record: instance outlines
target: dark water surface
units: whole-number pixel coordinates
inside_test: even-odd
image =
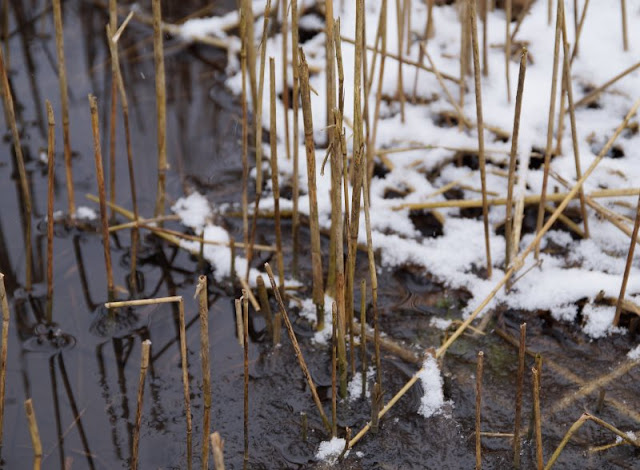
[[[185,421],[181,379],[177,308],[167,305],[143,307],[119,313],[115,321],[101,308],[107,297],[102,241],[96,223],[80,229],[56,225],[54,265],[54,325],[45,325],[46,259],[46,166],[37,159],[46,146],[45,98],[53,103],[57,122],[55,211],[67,208],[55,43],[49,2],[29,1],[10,2],[10,76],[34,206],[34,290],[24,292],[25,262],[22,207],[8,130],[0,146],[0,271],[4,273],[12,309],[1,469],[30,468],[33,453],[22,402],[32,397],[44,451],[43,468],[128,468],[135,415],[141,341],[152,340],[151,358],[145,391],[139,469],[186,469]],[[640,372],[635,367],[600,384],[552,414],[559,402],[625,362],[625,354],[637,340],[629,334],[590,342],[575,325],[557,324],[547,312],[497,311],[483,335],[463,335],[448,352],[442,364],[446,399],[453,401],[444,415],[426,419],[417,414],[423,390],[417,385],[385,416],[378,434],[364,437],[340,466],[344,468],[473,468],[474,460],[475,363],[477,350],[486,354],[483,406],[483,431],[512,432],[517,350],[494,332],[499,329],[515,336],[521,321],[528,321],[530,350],[544,354],[542,403],[545,458],[549,457],[570,425],[587,409],[625,431],[640,429]],[[240,201],[240,149],[239,102],[223,88],[225,54],[166,38],[169,173],[167,189],[171,201],[193,188],[203,191],[214,204]],[[262,317],[252,317],[250,356],[250,468],[311,468],[319,441],[327,439],[287,338],[274,350],[264,338]],[[108,161],[108,113],[110,90],[110,68],[102,32],[108,16],[90,1],[70,0],[64,3],[65,43],[70,93],[71,132],[76,203],[98,209],[84,194],[97,194],[87,94],[94,93],[99,100],[104,160]],[[458,319],[468,293],[448,291],[419,270],[408,268],[379,273],[382,330],[416,353],[440,344],[444,333],[428,324],[434,315]],[[235,335],[233,299],[241,293],[230,284],[213,286],[209,286],[211,363],[213,391],[212,428],[224,437],[227,468],[242,467],[243,356]],[[156,184],[156,124],[153,52],[150,27],[132,22],[121,41],[122,64],[129,97],[140,213],[149,217],[153,212]],[[210,272],[188,253],[144,235],[138,267],[144,282],[142,298],[181,295],[185,298],[194,434],[194,468],[200,468],[202,401],[197,305],[192,299],[198,274]],[[557,468],[638,468],[639,451],[627,446],[591,453],[589,447],[613,442],[616,436],[587,423],[566,448]],[[309,343],[313,332],[304,320],[293,323],[320,395],[329,413],[331,376],[329,350]],[[126,287],[130,237],[124,230],[110,239],[118,297],[130,298]],[[383,358],[386,400],[408,380],[418,368],[385,351]],[[512,457],[509,438],[484,438],[484,468],[509,468]],[[358,400],[339,404],[338,417],[341,436],[348,425],[355,434],[368,419],[369,403]],[[130,210],[123,130],[118,111],[116,201]],[[163,4],[165,18],[174,23],[209,2],[187,0]],[[258,225],[259,241],[273,243],[273,224],[267,220]],[[530,379],[527,373],[523,420],[526,429],[531,414]],[[534,468],[534,445],[523,442],[523,468]],[[240,221],[227,217],[221,221],[240,240]],[[309,419],[308,441],[302,441],[301,415],[304,411]],[[227,10],[235,1],[215,3],[210,14]],[[366,277],[366,258],[361,258],[358,273]],[[303,282],[309,279],[309,265],[302,268]],[[270,259],[259,254],[256,264]],[[284,234],[289,238],[290,226],[285,223]],[[301,239],[309,239],[303,227]]]

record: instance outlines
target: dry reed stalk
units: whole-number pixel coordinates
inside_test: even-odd
[[[158,177],[156,201],[154,216],[157,217],[164,214],[165,210],[165,195],[166,175],[168,167],[166,148],[166,97],[165,72],[163,42],[163,33],[161,25],[161,4],[160,0],[152,0],[154,49],[155,79],[157,126]]]
[[[519,30],[522,23],[525,17],[528,13],[531,5],[533,2],[533,0],[527,0],[526,4],[524,4],[516,21],[516,24],[511,34],[511,41],[514,42],[514,39],[516,35]]]
[[[282,320],[282,316],[281,312],[276,312],[273,318],[273,346],[279,345],[281,340]]]
[[[282,98],[283,106],[284,128],[284,135],[286,155],[287,160],[291,159],[290,137],[289,120],[289,97],[289,85],[288,76],[289,72],[288,61],[288,6],[289,2],[286,0],[282,0],[281,5],[281,10],[282,14],[281,19],[281,28],[282,48],[281,52],[282,68]]]
[[[325,68],[326,80],[326,120],[328,143],[331,144],[333,135],[333,111],[336,106],[336,83],[334,37],[334,33],[333,0],[325,0],[325,46],[326,64]]]
[[[331,437],[337,437],[337,351],[338,339],[337,335],[338,329],[338,321],[337,306],[336,302],[332,302],[332,332],[331,355],[331,382],[332,424]]]
[[[541,426],[540,397],[540,370],[536,367],[531,368],[533,380],[533,406],[536,447],[536,461],[538,470],[542,470],[544,466],[543,461],[542,435]]]
[[[434,0],[427,0],[427,19],[425,24],[425,28],[422,39],[421,44],[424,44],[425,49],[428,41],[433,35],[433,20],[432,18],[433,6],[435,2]],[[414,77],[414,81],[412,98],[412,102],[415,103],[416,102],[417,90],[418,77],[420,69],[416,68]],[[424,53],[421,46],[420,50],[418,63],[423,64]]]
[[[282,296],[277,288],[273,273],[269,264],[265,262],[265,268],[269,277],[272,288],[279,306],[281,315],[287,329],[288,334],[292,344],[301,369],[309,387],[315,404],[318,410],[324,426],[327,431],[331,433],[331,425],[325,413],[318,395],[316,388],[301,351],[283,302]]]
[[[170,215],[163,216],[156,218],[151,218],[149,219],[141,218],[136,221],[127,222],[122,224],[110,225],[109,232],[111,233],[130,228],[136,227],[140,225],[148,225],[153,224],[159,221],[166,221],[170,220],[175,221],[179,221],[180,217],[174,213]],[[120,206],[107,202],[108,206],[114,209],[115,212],[120,213]],[[166,229],[162,229],[163,233],[167,231]],[[193,236],[196,238],[201,238],[197,237]],[[133,219],[133,215],[131,218]]]
[[[209,322],[208,318],[209,312],[208,303],[207,276],[201,275],[198,280],[198,284],[195,293],[195,297],[197,297],[199,302],[200,334],[200,353],[203,381],[203,387],[202,391],[204,404],[203,409],[203,420],[202,424],[203,430],[203,435],[201,455],[202,466],[203,470],[208,468],[209,447],[209,437],[211,416],[211,380],[210,359],[209,336]]]
[[[576,56],[578,51],[578,46],[583,26],[586,16],[587,8],[588,10],[589,0],[585,0],[580,18],[575,34],[575,42],[573,50],[571,56],[570,63],[572,63]]]
[[[367,80],[365,84],[365,95],[368,99],[371,89],[373,82],[374,71],[375,71],[378,53],[378,49],[381,39],[381,31],[386,25],[386,14],[383,15],[382,7],[379,13],[375,39],[373,56],[370,67],[367,74]],[[363,66],[366,67],[366,64]]]
[[[114,64],[115,76],[115,80],[120,97],[124,126],[130,189],[134,220],[138,220],[139,216],[138,209],[133,160],[133,154],[131,138],[128,101],[124,84],[122,77],[119,58],[118,48],[114,38],[118,36],[109,24],[107,27],[107,41],[109,45],[112,63]],[[137,267],[137,252],[139,236],[138,226],[134,226],[131,231],[130,280],[131,285],[136,292],[138,288],[136,271]]]
[[[299,37],[297,0],[291,0],[290,4],[291,10],[291,37],[292,41],[291,45],[292,59],[293,84],[292,95],[293,104],[292,108],[293,112],[293,135],[292,142],[293,152],[292,197],[293,210],[292,221],[292,274],[295,279],[298,275],[299,227],[300,223],[298,206],[299,192],[299,92],[299,60],[298,45]]]
[[[256,280],[259,300],[260,304],[261,310],[264,314],[265,321],[267,330],[267,334],[269,338],[273,338],[274,334],[273,325],[273,321],[271,308],[269,302],[268,295],[262,275],[258,275]]]
[[[379,421],[381,418],[381,409],[383,400],[383,396],[380,384],[376,381],[374,384],[373,389],[371,395],[371,415],[370,428],[372,433],[375,434],[378,432]],[[350,441],[349,443],[350,447],[354,441]]]
[[[469,41],[468,34],[469,36],[468,0],[458,0],[457,5],[459,10],[460,26],[461,26],[460,33],[459,72],[460,70],[459,93],[459,107],[464,109],[464,98],[466,89],[465,78],[467,76],[469,64]],[[459,122],[459,127],[462,131],[462,123]]]
[[[506,248],[505,261],[505,268],[509,267],[512,255],[514,242],[512,235],[513,230],[512,211],[513,187],[515,183],[515,175],[517,162],[518,142],[524,85],[528,53],[526,48],[522,49],[519,72],[514,119],[509,165],[508,184],[506,207],[505,232],[505,244]]]
[[[239,299],[235,299],[235,308],[236,328],[236,332],[238,340],[240,346],[243,347],[244,343],[243,329],[242,310],[242,297]]]
[[[306,158],[307,156],[307,170],[309,197],[309,213],[311,240],[311,256],[313,276],[312,297],[316,307],[317,323],[316,327],[319,332],[324,326],[324,294],[322,260],[318,215],[316,176],[315,148],[313,138],[313,124],[310,95],[308,66],[303,52],[300,47],[300,69],[299,73],[301,88],[301,97],[303,112]]]
[[[108,298],[111,302],[115,296],[109,236],[105,188],[104,176],[102,162],[100,135],[98,117],[98,106],[96,96],[89,94],[89,100],[94,150],[95,165],[97,182],[100,201],[100,212],[105,262],[107,277],[107,282]]]
[[[75,208],[74,189],[72,171],[72,162],[71,141],[69,129],[69,114],[68,91],[65,60],[64,46],[63,23],[61,7],[61,0],[52,0],[56,40],[56,46],[58,61],[58,72],[61,101],[64,150],[64,154],[69,217],[75,218]]]
[[[247,66],[249,73],[249,77],[251,97],[251,101],[254,112],[257,110],[258,102],[257,78],[256,73],[256,64],[257,62],[255,44],[254,19],[255,19],[251,0],[240,0],[239,4],[241,11],[241,22],[243,19],[244,34],[241,36],[245,44],[247,59]]]
[[[564,78],[566,73],[566,67],[563,62],[561,75],[560,102],[560,107],[558,113],[558,121],[556,133],[556,145],[553,151],[553,155],[560,155],[563,153],[562,148],[562,142],[564,134],[565,124],[564,119],[564,115],[567,109],[565,97],[566,93],[566,86]]]
[[[242,89],[241,95],[242,107],[242,194],[241,198],[242,210],[243,238],[245,246],[249,246],[248,200],[248,184],[249,174],[248,151],[248,120],[247,97],[247,88],[246,84],[247,80],[247,47],[245,38],[246,28],[245,7],[240,7],[240,34],[242,38],[242,42],[240,55],[241,67]]]
[[[525,360],[526,350],[526,322],[520,325],[520,337],[518,353],[518,365],[516,383],[516,393],[515,410],[514,427],[513,442],[514,464],[514,468],[519,469],[520,467],[520,450],[521,446],[520,437],[520,433],[522,406],[523,385],[524,377]]]
[[[400,103],[400,110],[401,122],[405,123],[405,102],[406,100],[404,91],[403,76],[403,45],[406,11],[408,0],[396,0],[396,10],[398,45],[398,76],[396,93]],[[359,68],[354,70],[359,74]],[[364,20],[363,22],[363,29],[364,27]]]
[[[0,306],[2,309],[2,344],[0,354],[0,449],[2,448],[3,438],[4,405],[5,401],[6,381],[6,374],[8,347],[8,336],[10,321],[10,312],[4,280],[4,274],[0,273]]]
[[[168,297],[155,298],[147,299],[139,299],[123,301],[106,302],[104,305],[106,309],[115,309],[120,308],[142,306],[151,305],[155,305],[167,303],[179,302],[181,298],[180,296],[170,296]]]
[[[243,467],[245,470],[248,468],[249,460],[249,363],[248,354],[249,350],[248,331],[248,298],[246,290],[243,289],[243,306],[243,368],[244,372],[243,391],[244,400],[243,431],[243,441],[244,445],[243,450]]]
[[[550,470],[555,463],[566,445],[574,434],[588,421],[592,421],[602,427],[616,434],[620,440],[640,448],[640,441],[637,439],[634,440],[628,433],[625,433],[617,428],[597,417],[585,412],[581,416],[569,429],[552,455],[543,470]]]
[[[613,77],[602,85],[594,89],[585,96],[579,100],[574,104],[575,108],[589,104],[596,100],[599,95],[610,86],[634,71],[640,67],[640,62],[638,62],[624,70]]]
[[[367,364],[366,343],[367,339],[366,332],[366,279],[361,279],[361,293],[360,324],[361,328],[360,333],[361,370],[362,380],[362,392],[361,397],[363,401],[366,397],[367,379]],[[354,348],[354,343],[352,337],[351,347],[353,351]],[[353,332],[354,328],[349,329]]]
[[[148,339],[141,343],[141,361],[137,397],[137,403],[135,423],[134,423],[131,464],[131,469],[136,470],[138,467],[139,443],[141,423],[143,407],[144,387],[149,361],[149,356],[151,341]]]
[[[373,176],[374,162],[374,155],[376,144],[378,126],[380,114],[380,108],[382,100],[382,90],[386,59],[387,39],[387,29],[386,25],[387,9],[387,0],[382,0],[380,15],[379,31],[381,42],[381,59],[377,86],[372,131],[367,143],[367,178],[369,179]],[[366,98],[366,102],[368,102],[368,94],[365,94]]]
[[[478,208],[482,207],[482,199],[474,199],[472,200],[449,200],[424,203],[407,203],[393,207],[393,210],[398,210],[409,209],[413,210],[426,209],[434,209],[454,207],[465,208]],[[612,189],[596,190],[585,195],[585,200],[588,202],[590,198],[605,198],[631,196],[636,196],[640,193],[640,189],[634,188],[624,188],[622,189]],[[569,193],[555,193],[549,194],[546,198],[546,202],[561,202]],[[487,200],[488,206],[493,206],[506,205],[507,199],[505,198],[492,198]],[[524,203],[528,205],[534,204],[538,204],[540,200],[540,195],[530,195],[524,197]]]
[[[251,303],[253,307],[256,312],[260,312],[261,308],[259,303],[253,294],[253,293],[248,283],[244,278],[240,276],[239,281],[243,289],[247,290],[248,299]]]
[[[279,206],[280,194],[278,176],[277,134],[276,125],[276,98],[277,100],[275,85],[275,63],[273,58],[270,58],[270,121],[271,173],[275,221],[276,251],[277,266],[279,274],[279,282],[280,288],[284,288],[284,265],[282,247],[282,238],[280,218],[280,210]]]
[[[303,442],[307,442],[308,434],[308,418],[306,412],[302,412],[300,413],[301,417],[301,430],[302,438]]]
[[[477,24],[476,13],[476,0],[468,0],[467,4],[470,12],[469,18],[471,22],[471,33],[473,57],[475,85],[476,105],[477,122],[479,153],[479,161],[481,177],[483,208],[483,215],[485,242],[487,269],[487,278],[491,278],[492,274],[492,265],[490,249],[490,230],[488,216],[489,209],[487,202],[486,171],[486,158],[484,152],[484,130],[482,104],[480,68],[479,62]]]
[[[506,283],[510,276],[523,264],[525,259],[534,249],[541,238],[551,227],[570,202],[576,195],[581,187],[610,149],[640,106],[640,98],[634,103],[622,122],[616,129],[596,158],[562,201],[540,231],[531,242],[514,261],[503,277],[486,297],[456,330],[437,350],[435,355],[436,359],[442,357],[448,349],[463,333]],[[420,369],[392,398],[379,412],[378,418],[382,418],[397,402],[418,380]],[[352,448],[372,427],[372,423],[368,422],[349,443]]]
[[[623,46],[623,50],[628,52],[628,42],[627,23],[626,0],[621,0],[621,20],[622,26]]]
[[[505,71],[507,94],[507,101],[511,103],[510,77],[510,73],[509,66],[511,58],[511,35],[510,30],[512,15],[512,0],[505,0],[506,31],[505,40],[505,47],[504,51],[505,55]]]
[[[116,197],[116,127],[117,91],[116,64],[112,58],[111,63],[111,96],[110,121],[109,128],[110,132],[109,143],[109,189],[110,201],[115,205]],[[109,12],[109,21],[108,25],[114,33],[117,29],[117,0],[109,0],[108,10]],[[113,219],[115,214],[111,211],[111,219]],[[111,40],[107,39],[108,43]]]
[[[570,48],[568,43],[566,21],[565,17],[563,14],[562,27],[563,46],[564,56],[564,87],[566,92],[570,121],[574,158],[576,170],[576,177],[578,180],[582,176],[577,129],[573,96],[573,88],[571,80],[571,66],[569,56],[569,52]],[[580,203],[585,235],[588,239],[589,235],[588,217],[586,209],[584,190],[582,188],[579,193]],[[563,112],[560,116],[564,116]]]
[[[26,266],[25,275],[25,289],[30,292],[32,288],[32,265],[33,253],[31,236],[32,228],[32,202],[27,177],[19,132],[17,127],[14,104],[3,56],[2,51],[0,51],[0,72],[2,83],[2,89],[5,114],[9,120],[8,124],[11,130],[12,137],[19,177],[21,194],[25,212],[25,262]]]
[[[476,462],[475,466],[476,470],[480,470],[482,468],[481,427],[481,414],[482,392],[482,383],[484,354],[481,350],[477,355],[476,387],[476,397],[475,420],[475,456]]]
[[[46,318],[49,325],[52,321],[53,297],[53,228],[54,224],[53,217],[54,187],[55,142],[55,125],[53,109],[49,100],[46,100],[46,106],[48,122],[48,142],[47,153],[48,175],[47,217],[47,295]]]
[[[38,470],[41,468],[42,450],[42,446],[35,414],[31,397],[24,402],[25,411],[27,418],[29,431],[31,439],[34,455],[34,459],[33,466],[34,470]]]
[[[614,326],[618,326],[623,306],[623,304],[630,272],[632,265],[633,257],[640,224],[640,196],[639,198],[636,211],[635,220],[626,262],[620,291],[616,305],[616,309],[613,324]]]
[[[560,40],[562,20],[564,15],[563,4],[563,0],[557,0],[556,26],[555,32],[554,55],[550,101],[547,131],[547,139],[545,148],[543,180],[542,184],[540,201],[539,203],[536,227],[536,233],[540,231],[544,220],[544,207],[546,202],[548,178],[551,159],[556,98]],[[535,249],[535,260],[539,259],[540,248],[538,243]]]
[[[225,470],[224,458],[223,449],[224,445],[224,441],[218,432],[213,432],[210,437],[210,440],[215,470]]]

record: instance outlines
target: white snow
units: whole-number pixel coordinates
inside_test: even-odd
[[[86,206],[79,206],[76,210],[76,217],[81,220],[96,220],[98,216],[95,210]]]
[[[640,345],[638,345],[627,353],[627,357],[631,360],[639,360],[640,358]]]
[[[335,437],[330,440],[321,442],[315,456],[317,460],[325,461],[331,465],[335,464],[337,461],[337,459],[345,448],[346,443],[345,439]],[[345,452],[345,456],[349,454],[350,451]]]
[[[418,373],[424,393],[421,399],[421,405],[418,413],[427,418],[440,414],[443,406],[445,403],[443,391],[443,381],[438,366],[437,361],[433,356],[429,356],[425,361],[422,368]]]

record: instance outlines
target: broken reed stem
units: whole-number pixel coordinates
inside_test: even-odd
[[[637,205],[635,220],[630,242],[630,246],[628,251],[626,263],[620,291],[616,305],[616,309],[613,323],[614,327],[619,325],[625,295],[630,272],[632,265],[636,242],[640,226],[640,196]]]
[[[248,333],[248,300],[247,291],[243,288],[243,300],[242,304],[243,310],[243,320],[242,324],[243,342],[243,368],[244,372],[243,391],[244,400],[243,431],[244,442],[243,453],[243,467],[245,470],[248,468],[249,460],[249,384]]]
[[[157,131],[158,175],[156,202],[154,214],[155,218],[165,213],[165,193],[166,175],[168,168],[166,148],[166,97],[165,72],[163,42],[163,34],[161,24],[161,0],[152,0],[153,26],[154,50],[155,79],[156,97]]]
[[[55,26],[56,46],[58,61],[58,73],[62,113],[63,138],[64,146],[64,154],[69,217],[75,218],[75,208],[74,189],[72,171],[72,161],[71,142],[69,128],[69,114],[68,91],[65,60],[64,46],[63,23],[61,7],[61,0],[52,0],[54,22]]]
[[[134,219],[138,220],[139,216],[138,209],[133,160],[133,155],[129,117],[129,109],[125,86],[122,77],[117,44],[113,38],[114,32],[110,25],[107,25],[107,40],[110,49],[111,59],[114,65],[115,75],[115,80],[120,96],[124,127],[127,156],[127,163],[129,176],[130,190]],[[134,226],[131,231],[130,266],[130,282],[133,289],[136,293],[138,289],[136,272],[137,266],[137,252],[139,236],[138,226]]]
[[[562,18],[564,14],[563,9],[564,0],[557,0],[557,7],[553,65],[550,101],[547,131],[547,139],[545,148],[543,182],[542,181],[541,195],[538,210],[536,229],[536,233],[540,232],[544,219],[544,208],[546,201],[546,196],[548,180],[552,149],[554,121],[555,119],[555,110],[557,87],[557,80],[559,60],[559,53]],[[539,243],[535,246],[535,259],[539,260],[540,248]]]
[[[292,141],[293,153],[292,192],[292,255],[292,274],[295,279],[298,275],[299,226],[300,222],[298,206],[299,192],[299,95],[299,63],[298,42],[299,38],[298,21],[298,13],[297,0],[290,0],[292,22],[291,35],[292,42],[291,46],[293,81],[292,97],[293,123],[293,137]]]
[[[258,298],[260,303],[261,311],[263,312],[265,320],[267,330],[267,334],[269,338],[274,338],[273,322],[272,313],[268,297],[268,295],[262,275],[258,275],[256,279],[258,294]]]
[[[276,254],[277,266],[279,274],[279,282],[280,288],[284,288],[284,264],[282,248],[282,238],[279,203],[280,197],[278,168],[276,114],[276,98],[277,100],[275,85],[275,65],[274,58],[270,57],[270,142],[271,154],[270,158],[271,164],[271,173],[274,208],[276,245]]]
[[[520,325],[520,339],[518,353],[518,365],[516,383],[516,393],[515,410],[514,427],[513,442],[514,464],[514,468],[519,469],[520,467],[520,450],[521,446],[520,437],[520,431],[522,412],[522,402],[523,390],[524,374],[526,351],[526,322]]]
[[[566,22],[566,16],[563,14],[562,25],[563,49],[564,68],[563,66],[564,78],[564,87],[567,97],[568,107],[570,119],[572,142],[576,172],[576,178],[580,179],[582,175],[581,167],[577,129],[571,77],[571,66],[569,56],[569,52],[570,48],[568,42]],[[581,211],[583,221],[585,237],[589,238],[589,233],[588,218],[585,201],[584,188],[579,191]]]
[[[332,332],[331,355],[331,382],[332,426],[331,436],[336,438],[337,434],[337,367],[338,323],[337,305],[334,301],[332,304]]]
[[[188,470],[191,470],[192,454],[192,420],[189,388],[188,367],[186,341],[185,315],[184,310],[184,302],[182,297],[179,297],[179,318],[180,340],[181,361],[183,385],[187,431],[187,466]]]
[[[203,387],[202,391],[204,404],[203,409],[203,435],[201,455],[202,466],[203,470],[208,468],[210,422],[211,408],[211,381],[209,340],[208,303],[207,276],[201,275],[198,280],[195,296],[198,297],[199,305],[200,333],[200,353],[203,381]]]
[[[259,302],[257,300],[253,294],[253,293],[248,283],[243,277],[239,277],[239,281],[243,289],[247,290],[248,299],[251,303],[253,307],[256,312],[260,312],[261,310]]]
[[[17,166],[19,177],[21,194],[25,212],[25,262],[26,266],[25,277],[25,289],[30,292],[32,288],[32,262],[33,254],[31,237],[32,227],[32,205],[30,191],[28,183],[20,137],[16,121],[14,104],[3,56],[1,49],[0,51],[0,70],[2,85],[3,98],[5,113],[9,120],[8,125],[11,131]]]
[[[621,0],[621,20],[622,26],[623,46],[623,50],[628,52],[628,42],[627,21],[626,4],[626,0]]]
[[[236,328],[236,332],[239,344],[242,348],[244,344],[243,333],[242,307],[242,297],[239,299],[235,299],[234,303],[235,307]]]
[[[116,63],[112,58],[111,63],[111,97],[110,119],[109,128],[110,132],[109,141],[109,188],[110,202],[115,204],[116,198],[116,122],[117,94]],[[108,8],[109,12],[109,26],[111,31],[114,32],[117,30],[117,0],[109,0]],[[115,214],[112,209],[111,214],[111,219],[113,219]],[[112,41],[108,37],[107,42]]]
[[[108,225],[104,176],[102,162],[100,135],[98,117],[98,106],[96,96],[89,94],[89,100],[94,150],[97,183],[100,201],[100,214],[101,220],[105,262],[107,278],[107,282],[108,300],[113,300],[115,294],[113,276]]]
[[[475,427],[475,452],[476,464],[475,466],[476,470],[480,470],[482,466],[481,429],[481,414],[482,392],[483,362],[484,358],[484,354],[481,350],[477,355],[476,389]]]
[[[141,343],[141,361],[139,379],[137,397],[137,404],[136,415],[133,433],[132,453],[131,462],[131,469],[136,470],[138,466],[139,444],[141,423],[143,407],[144,386],[149,362],[149,357],[151,341],[148,339]]]
[[[210,440],[215,470],[225,470],[223,449],[224,445],[224,441],[218,432],[213,432],[210,437]]]
[[[31,439],[34,455],[34,464],[33,466],[34,470],[40,469],[42,454],[42,446],[35,414],[31,397],[24,402],[25,411],[27,418],[29,431]]]
[[[542,436],[541,425],[540,398],[540,370],[536,367],[531,368],[533,380],[533,400],[534,422],[535,429],[536,451],[536,461],[538,470],[542,470],[544,465],[543,462]]]
[[[483,215],[487,269],[487,278],[491,278],[492,274],[492,265],[490,249],[490,229],[488,215],[489,210],[487,202],[486,171],[486,159],[484,151],[484,130],[482,104],[480,68],[479,62],[477,24],[476,13],[476,0],[468,0],[467,4],[469,8],[471,25],[471,34],[473,54],[474,73],[475,83],[476,107],[478,136],[480,171],[481,177],[483,208]]]
[[[367,365],[366,342],[367,341],[366,334],[366,279],[361,279],[361,297],[360,320],[360,341],[362,376],[362,400],[366,399],[367,379]],[[354,348],[353,337],[352,339],[351,347]],[[352,333],[355,328],[351,328]]]
[[[241,20],[244,19],[244,33],[242,37],[245,44],[247,59],[247,66],[249,73],[249,77],[252,106],[255,114],[258,104],[257,78],[256,75],[256,61],[257,63],[255,44],[254,21],[254,14],[251,0],[240,0],[241,16]]]
[[[313,277],[312,296],[316,309],[317,321],[316,330],[321,331],[324,326],[324,294],[322,260],[318,214],[318,205],[317,200],[315,148],[313,137],[313,124],[310,95],[308,64],[301,47],[299,53],[300,64],[299,69],[305,140],[305,146],[307,161],[307,170],[309,197],[309,211],[311,246],[311,256]]]
[[[289,94],[289,83],[288,76],[289,72],[288,61],[288,8],[289,2],[286,0],[282,0],[281,5],[281,29],[282,49],[281,53],[282,67],[282,98],[283,106],[284,128],[284,135],[286,155],[287,160],[291,159],[290,137],[289,120],[290,99]]]
[[[316,388],[301,351],[283,302],[282,296],[277,288],[273,273],[269,264],[265,262],[265,268],[269,277],[271,285],[280,309],[280,312],[285,323],[286,328],[300,366],[310,390],[315,404],[318,410],[324,426],[327,432],[331,432],[331,425],[325,413],[318,395]]]
[[[0,273],[0,306],[2,310],[2,344],[0,354],[0,449],[2,448],[3,438],[4,406],[5,402],[6,380],[7,357],[8,351],[8,336],[10,321],[10,312],[4,280],[4,274]]]
[[[556,449],[544,468],[546,470],[551,469],[566,445],[574,434],[578,431],[580,427],[588,421],[592,421],[602,427],[614,433],[622,440],[637,447],[640,447],[640,441],[631,437],[617,428],[599,418],[588,413],[583,413],[579,419],[571,426]]]
[[[546,222],[542,229],[514,261],[503,277],[489,294],[445,342],[436,351],[436,359],[442,357],[448,349],[463,333],[484,309],[506,283],[510,276],[521,266],[528,255],[532,252],[539,241],[558,218],[578,192],[584,183],[604,157],[618,137],[627,126],[630,120],[635,114],[640,106],[640,99],[637,99],[621,123],[580,179],[576,183]],[[421,368],[392,398],[379,412],[378,418],[382,418],[417,381],[422,370]],[[350,447],[354,446],[374,425],[369,421],[349,443]]]
[[[511,100],[510,79],[510,72],[509,67],[511,56],[511,35],[510,31],[512,12],[512,0],[505,0],[505,13],[506,19],[505,26],[506,24],[505,47],[504,51],[505,57],[505,72],[507,95],[507,100],[510,104]]]
[[[50,102],[46,99],[46,106],[48,122],[48,140],[47,153],[48,175],[47,217],[47,295],[46,318],[48,324],[52,324],[53,294],[53,230],[54,226],[53,215],[54,189],[55,140],[55,124],[53,110]]]
[[[505,244],[506,248],[505,263],[505,269],[508,269],[514,249],[514,241],[512,237],[513,227],[512,215],[513,211],[512,205],[513,195],[513,189],[515,182],[515,175],[517,162],[518,142],[524,85],[525,78],[528,52],[526,48],[522,49],[519,72],[514,119],[509,165],[507,198],[506,205],[505,234]]]

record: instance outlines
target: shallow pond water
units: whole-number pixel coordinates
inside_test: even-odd
[[[46,145],[44,99],[50,99],[61,121],[52,18],[46,2],[10,2],[9,40],[10,75],[34,205],[34,290],[25,293],[23,214],[8,131],[0,146],[0,272],[4,272],[12,311],[1,468],[13,469],[30,467],[32,448],[22,402],[32,397],[43,444],[43,468],[128,468],[131,452],[141,341],[152,340],[151,361],[146,384],[140,446],[140,469],[186,468],[185,421],[181,380],[177,309],[169,305],[141,307],[109,316],[103,308],[107,295],[102,243],[96,221],[76,229],[57,224],[54,242],[54,325],[45,325],[46,259],[46,166],[38,160]],[[549,457],[570,425],[587,409],[624,430],[640,429],[639,368],[614,372],[637,339],[629,335],[590,341],[576,326],[557,323],[546,311],[529,313],[497,310],[482,335],[465,334],[451,347],[442,364],[446,400],[451,400],[442,415],[426,419],[417,414],[423,390],[416,384],[383,419],[378,434],[366,436],[338,466],[342,468],[473,468],[474,458],[475,363],[478,350],[486,352],[482,417],[484,431],[512,433],[517,350],[496,332],[515,335],[521,322],[528,322],[530,351],[544,354],[542,395],[544,454]],[[193,188],[203,191],[214,205],[240,201],[240,104],[223,88],[225,54],[166,38],[169,176],[167,189],[171,201]],[[313,459],[319,442],[327,439],[287,337],[274,349],[265,338],[263,318],[252,313],[250,336],[250,468],[301,468],[325,465]],[[97,208],[84,194],[97,193],[87,94],[94,93],[99,101],[104,161],[108,161],[108,113],[110,73],[102,31],[107,19],[105,12],[91,1],[64,2],[65,35],[70,95],[71,128],[76,205]],[[438,347],[445,333],[431,326],[432,317],[459,319],[469,293],[447,290],[421,271],[408,267],[379,273],[382,330],[418,357],[428,347]],[[241,468],[243,448],[242,351],[236,338],[233,300],[241,291],[230,283],[209,286],[211,366],[213,390],[212,427],[224,437],[227,468]],[[200,467],[202,401],[197,305],[192,299],[198,275],[211,269],[184,251],[145,235],[141,244],[139,272],[144,285],[140,297],[184,296],[194,429],[193,466]],[[122,40],[124,77],[130,98],[136,177],[141,215],[151,214],[156,196],[156,128],[153,54],[150,27],[132,22]],[[636,468],[640,453],[627,445],[592,453],[590,447],[615,441],[614,435],[588,424],[570,442],[560,460],[562,468]],[[311,344],[312,328],[291,309],[294,327],[326,410],[330,409],[331,374],[328,347]],[[383,350],[384,391],[386,401],[412,376],[419,366]],[[123,231],[110,238],[118,296],[127,299],[126,278],[129,260],[129,235]],[[358,399],[338,404],[338,422],[341,436],[347,425],[355,434],[368,420],[369,402]],[[486,437],[483,442],[485,468],[508,468],[512,459],[510,439]],[[117,134],[116,202],[130,209],[123,131],[120,118]],[[66,210],[61,126],[57,126],[55,210]],[[207,4],[191,0],[164,4],[165,17],[173,23]],[[273,224],[268,219],[258,223],[258,241],[273,242]],[[523,468],[534,468],[535,448],[530,440],[523,443]],[[530,379],[527,373],[523,424],[528,427],[531,407]],[[241,221],[227,216],[221,221],[238,240],[241,236]],[[310,262],[302,256],[302,282],[310,280]],[[308,439],[302,440],[301,412],[308,414]],[[216,3],[210,13],[225,11],[234,1]],[[367,277],[366,258],[359,259],[358,277]],[[609,380],[591,387],[592,380],[610,374]],[[270,259],[260,254],[254,265]],[[290,237],[290,225],[284,224],[285,237]],[[309,240],[303,227],[300,239]]]

